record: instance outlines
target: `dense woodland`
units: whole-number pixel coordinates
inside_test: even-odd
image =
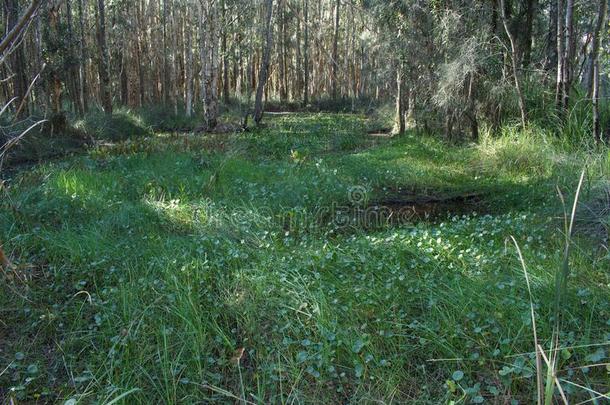
[[[77,404],[477,404],[610,404],[610,43],[609,0],[0,0],[0,404],[42,403]]]
[[[607,1],[553,0],[423,1],[310,1],[306,0],[244,1],[233,0],[161,1],[79,0],[35,1],[5,0],[2,10],[3,31],[8,33],[16,27],[22,30],[5,45],[2,69],[2,99],[17,117],[70,115],[82,116],[92,109],[101,109],[110,115],[115,107],[163,106],[177,114],[203,116],[207,130],[217,126],[221,104],[242,100],[257,123],[262,119],[264,101],[290,102],[304,107],[317,100],[327,99],[352,110],[367,103],[396,100],[396,131],[401,132],[410,124],[448,136],[477,138],[482,124],[498,129],[503,123],[518,120],[524,126],[531,122],[547,125],[565,121],[580,100],[588,105],[592,122],[585,124],[599,140],[608,133],[607,114],[600,112],[600,103],[608,94]]]

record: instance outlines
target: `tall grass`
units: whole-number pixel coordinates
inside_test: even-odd
[[[0,227],[7,250],[15,252],[15,264],[33,272],[28,287],[16,286],[23,299],[0,285],[0,304],[8,343],[0,354],[0,386],[10,388],[0,394],[18,400],[151,403],[211,402],[274,403],[466,402],[531,403],[538,397],[537,370],[545,371],[545,355],[558,377],[602,393],[608,384],[602,367],[580,372],[588,357],[603,363],[607,356],[592,345],[605,343],[610,309],[606,286],[609,279],[585,245],[573,238],[569,292],[562,297],[562,330],[555,334],[554,306],[556,278],[565,256],[565,236],[555,233],[561,208],[552,196],[556,187],[575,189],[574,168],[582,169],[582,158],[535,139],[511,134],[475,145],[449,145],[433,137],[410,134],[401,138],[370,142],[362,116],[309,114],[272,117],[266,129],[224,136],[165,135],[101,146],[88,154],[41,166],[15,177],[9,190],[12,204],[0,200]],[[342,228],[332,221],[315,222],[320,207],[349,204],[349,191],[356,186],[368,190],[371,202],[388,195],[457,195],[474,192],[482,198],[480,209],[459,215],[447,212],[435,220],[374,229]],[[515,270],[516,261],[505,240],[513,234],[527,268],[529,291]],[[589,392],[560,381],[572,403],[588,399]],[[315,226],[287,227],[285,219],[294,215]],[[534,322],[537,336],[533,353],[530,331]],[[604,176],[591,170],[592,181]]]

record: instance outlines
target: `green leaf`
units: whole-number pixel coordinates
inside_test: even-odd
[[[302,363],[306,361],[308,357],[308,352],[304,351],[300,351],[297,355],[296,359],[298,363]]]
[[[357,378],[361,378],[364,372],[364,367],[362,364],[358,363],[355,367],[355,375]]]
[[[464,372],[460,370],[458,370],[453,373],[452,378],[454,381],[458,382],[462,380],[464,376]]]
[[[352,351],[355,353],[359,353],[366,344],[365,342],[364,342],[360,339],[359,339],[353,344],[352,349]]]

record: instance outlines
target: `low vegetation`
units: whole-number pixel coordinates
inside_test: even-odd
[[[2,396],[20,401],[103,403],[167,403],[211,401],[234,403],[356,403],[417,401],[423,403],[533,403],[537,397],[536,378],[543,371],[537,366],[530,307],[533,303],[538,342],[543,350],[559,353],[556,369],[558,384],[570,402],[602,403],[609,393],[610,306],[607,239],[609,218],[603,202],[610,168],[606,151],[580,152],[533,132],[528,136],[483,137],[479,144],[452,145],[415,132],[399,137],[370,136],[380,125],[360,115],[287,114],[268,118],[268,127],[231,135],[151,134],[97,146],[83,154],[46,163],[13,175],[5,184],[0,205],[0,231],[15,266],[0,285],[0,383]],[[582,169],[586,174],[573,238],[567,286],[556,308],[556,280],[564,259],[564,213],[570,211]],[[410,195],[454,202],[431,215],[425,210],[392,222],[387,216],[360,217],[390,199],[400,215],[411,207]],[[530,301],[524,273],[511,235],[522,251],[534,301]],[[454,197],[475,196],[467,205]]]

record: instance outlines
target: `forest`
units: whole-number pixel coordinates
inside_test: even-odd
[[[393,404],[610,404],[610,0],[0,0],[0,404]]]

